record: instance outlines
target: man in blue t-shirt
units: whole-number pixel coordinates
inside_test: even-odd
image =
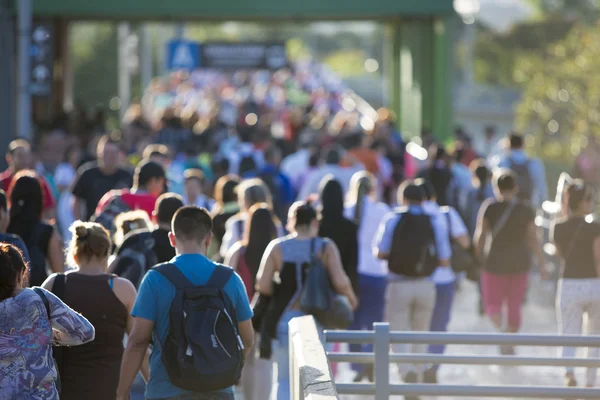
[[[117,400],[127,399],[133,381],[140,368],[147,348],[152,339],[154,344],[150,358],[150,376],[146,391],[146,399],[155,399],[168,400],[175,399],[198,400],[206,399],[223,400],[234,400],[233,387],[218,392],[204,393],[192,393],[172,384],[161,358],[161,347],[158,343],[163,343],[169,331],[169,311],[176,292],[175,287],[159,272],[150,270],[141,283],[138,296],[132,312],[134,322],[123,359],[121,370],[121,377],[117,394]],[[206,284],[218,265],[205,257],[212,235],[212,219],[206,210],[191,206],[182,208],[175,213],[172,223],[172,230],[169,234],[171,244],[176,250],[176,256],[172,261],[189,281],[200,286]],[[251,321],[253,315],[242,279],[235,273],[224,288],[231,300],[236,311],[240,336],[244,343],[246,355],[253,346],[254,333]]]

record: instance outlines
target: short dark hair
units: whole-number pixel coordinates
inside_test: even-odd
[[[155,213],[156,219],[159,224],[171,224],[174,215],[178,210],[184,206],[183,198],[179,195],[174,193],[166,193],[158,197],[155,206]]]
[[[517,187],[517,180],[516,176],[514,172],[509,170],[500,170],[496,175],[494,180],[494,184],[498,190],[502,193],[507,192],[513,190]]]
[[[185,182],[192,180],[196,180],[202,186],[205,182],[205,175],[203,171],[201,169],[197,168],[191,168],[193,169],[189,169],[184,172],[184,176]]]
[[[150,144],[145,147],[143,151],[142,158],[147,159],[151,158],[152,157],[158,156],[166,158],[169,158],[169,151],[167,146],[163,144]]]
[[[313,205],[311,201],[301,201],[292,205],[290,209],[292,209],[295,220],[295,227],[303,226],[307,226],[317,219],[318,215],[316,210]]]
[[[133,179],[134,181],[134,187],[145,187],[152,179],[157,178],[165,178],[166,174],[163,166],[156,162],[146,159],[139,162],[136,168]]]
[[[405,181],[398,189],[398,200],[402,200],[415,203],[419,203],[423,201],[425,196],[423,190],[416,184],[412,181]]]
[[[334,145],[325,149],[322,155],[323,160],[326,164],[333,165],[337,165],[341,163],[343,150],[340,146]]]
[[[179,209],[173,217],[172,226],[172,231],[176,238],[190,241],[195,240],[198,244],[205,240],[206,236],[212,232],[212,219],[209,213],[206,209],[193,206],[186,206]]]
[[[437,196],[435,189],[433,185],[429,180],[421,178],[418,179],[413,183],[418,186],[422,191],[426,200],[431,200],[438,197]]]
[[[30,143],[27,140],[23,139],[16,139],[12,141],[11,141],[8,147],[8,149],[7,153],[13,155],[17,149],[22,148],[30,149],[31,147]]]
[[[113,134],[106,134],[102,135],[98,142],[97,147],[98,152],[102,152],[107,144],[111,144],[117,146],[120,150],[122,146],[122,143],[117,136],[119,136],[115,133],[111,133]]]
[[[515,133],[511,133],[509,136],[510,149],[522,149],[524,146],[524,139],[522,135]]]

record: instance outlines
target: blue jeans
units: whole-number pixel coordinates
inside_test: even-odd
[[[373,330],[373,323],[384,321],[385,301],[387,282],[387,277],[377,277],[359,274],[359,283],[358,294],[360,302],[354,316],[354,321],[349,330]],[[351,352],[373,352],[373,344],[360,345],[362,344],[350,344],[349,348]],[[365,364],[352,364],[352,368],[359,373],[363,372]]]
[[[446,332],[450,319],[450,315],[455,293],[455,286],[454,281],[450,283],[436,285],[436,299],[434,311],[432,317],[430,328],[431,332]],[[428,352],[432,354],[443,354],[445,351],[446,345],[440,344],[433,344],[428,346]],[[439,364],[432,367],[436,370],[439,368]]]
[[[277,400],[290,400],[291,396],[290,389],[290,366],[289,343],[289,322],[294,318],[306,315],[298,310],[291,310],[283,313],[278,323],[277,330],[277,345],[275,353],[278,371],[278,377]]]
[[[235,400],[233,393],[217,392],[211,393],[196,393],[181,395],[164,399],[159,400]]]

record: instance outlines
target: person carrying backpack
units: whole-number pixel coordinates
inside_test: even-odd
[[[174,215],[170,237],[171,243],[176,249],[177,256],[170,263],[160,264],[149,271],[141,283],[138,296],[131,314],[134,318],[133,327],[122,362],[120,383],[117,392],[117,400],[126,400],[135,377],[140,369],[146,350],[152,341],[153,345],[150,359],[150,376],[146,391],[146,399],[180,399],[199,400],[203,399],[234,400],[233,387],[240,378],[244,360],[253,346],[254,334],[251,319],[253,315],[242,280],[232,269],[212,262],[205,255],[211,240],[212,219],[205,209],[189,206],[179,209]]]
[[[231,266],[240,276],[244,282],[249,299],[253,299],[255,294],[256,278],[263,255],[271,241],[278,237],[278,221],[266,204],[258,204],[250,208],[248,222],[245,226],[245,231],[241,240],[234,245],[225,261],[225,265]],[[269,399],[272,388],[273,368],[273,361],[269,359],[260,359],[258,351],[253,351],[246,361],[242,376],[242,387],[245,400],[258,400]]]
[[[437,219],[431,218],[422,207],[424,196],[423,190],[412,181],[407,181],[398,188],[398,202],[404,206],[387,215],[381,223],[374,242],[374,250],[378,258],[388,261],[389,272],[386,299],[386,318],[394,331],[428,331],[435,305],[436,291],[434,282],[430,279],[439,264],[439,252],[442,244],[447,242],[447,232]],[[423,366],[400,364],[399,371],[405,383],[416,383],[422,380]],[[427,349],[426,345],[413,345],[411,349],[407,349],[406,345],[398,344],[392,346],[395,353],[425,353]],[[407,397],[407,399],[418,399],[418,397]]]
[[[529,158],[524,150],[524,137],[518,134],[514,133],[509,135],[510,150],[508,154],[499,160],[497,167],[508,169],[514,172],[518,189],[518,199],[527,203],[535,210],[539,209],[544,201],[548,200],[548,193],[545,169],[543,163],[537,159]]]
[[[163,165],[150,160],[142,160],[135,169],[132,189],[114,190],[109,192],[101,199],[91,220],[100,224],[112,234],[116,232],[115,219],[119,214],[129,211],[136,210],[141,210],[145,211],[149,218],[152,216],[157,198],[163,193],[166,179],[166,175]]]

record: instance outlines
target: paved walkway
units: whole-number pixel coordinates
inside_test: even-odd
[[[439,376],[440,383],[456,385],[543,385],[554,386],[563,384],[563,370],[559,368],[527,367],[473,366],[449,365],[440,367]],[[532,285],[524,312],[523,333],[541,333],[552,334],[557,332],[557,326],[554,307],[553,290],[549,284],[535,281]],[[450,327],[450,331],[461,332],[494,332],[494,328],[488,320],[478,315],[478,299],[475,285],[465,282],[456,297]],[[490,346],[477,346],[449,345],[446,354],[463,355],[498,355],[498,347]],[[560,349],[545,347],[519,347],[516,354],[543,357],[555,357]],[[354,373],[347,366],[341,365],[337,380],[350,383]],[[390,378],[392,382],[401,383],[396,368],[392,364]],[[343,396],[342,400],[364,400],[372,398],[368,396]],[[463,398],[453,397],[440,397],[440,399],[458,400]],[[395,400],[403,399],[403,396],[391,396]]]

